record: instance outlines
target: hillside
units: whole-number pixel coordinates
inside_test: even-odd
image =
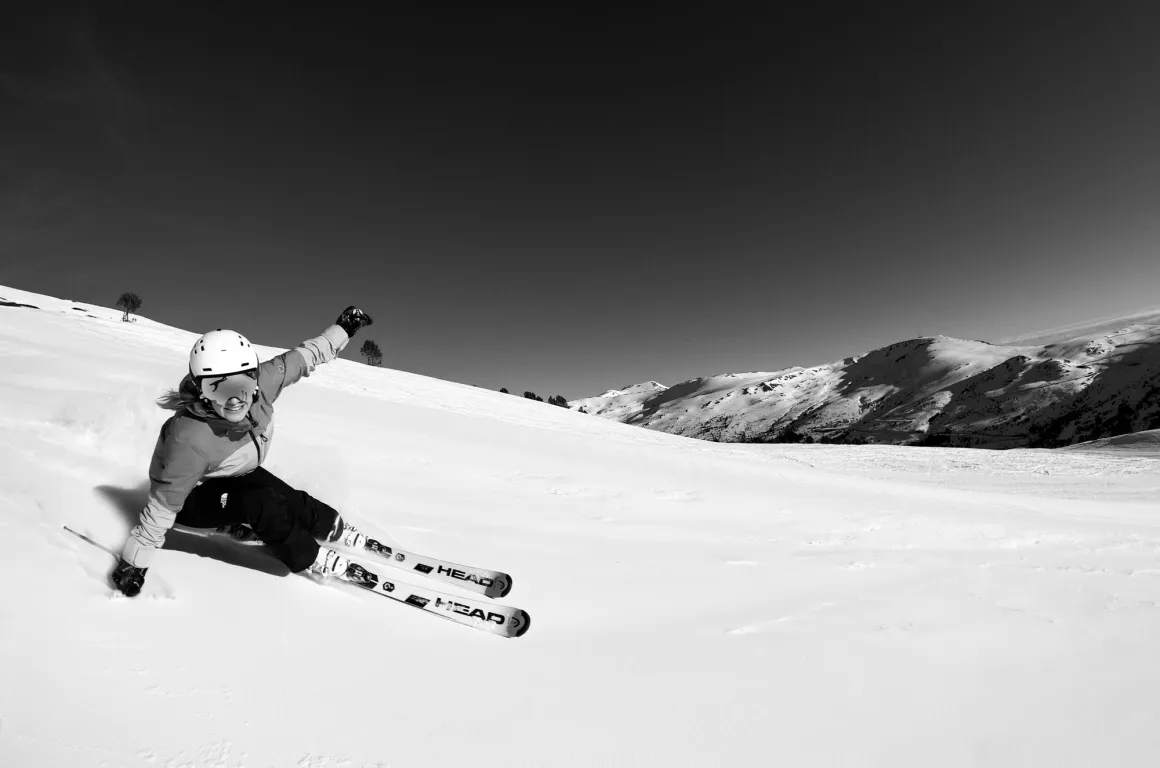
[[[714,444],[631,427],[496,392],[342,360],[321,368],[278,399],[278,432],[265,466],[292,484],[330,502],[388,541],[447,559],[510,570],[516,586],[502,602],[526,608],[534,618],[528,635],[507,641],[375,596],[289,574],[263,550],[173,532],[149,571],[142,596],[126,600],[108,586],[113,557],[143,505],[148,461],[164,414],[153,400],[183,374],[194,333],[149,321],[122,324],[119,311],[0,288],[0,521],[8,580],[0,612],[0,766],[75,768],[385,768],[587,768],[591,766],[870,766],[886,768],[1147,765],[1159,754],[1160,532],[1156,517],[1160,457],[1118,450],[973,452],[880,446]],[[65,524],[86,534],[98,547],[62,532]]]
[[[1036,335],[1047,344],[998,345],[939,336],[909,340],[826,365],[767,373],[731,374],[691,380],[666,389],[638,388],[570,402],[569,406],[586,413],[673,434],[722,442],[816,442],[923,444],[962,447],[1053,447],[1160,427],[1160,324],[1126,324],[1102,321],[1093,327],[1065,329]],[[1160,313],[1123,319],[1157,321]]]

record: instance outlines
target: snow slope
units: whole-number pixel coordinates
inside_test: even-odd
[[[1045,346],[1000,345],[938,336],[905,341],[822,366],[769,373],[731,374],[693,380],[667,388],[638,387],[568,403],[570,407],[598,416],[669,433],[723,442],[793,442],[792,435],[813,440],[909,444],[924,440],[953,446],[1005,448],[1035,445],[1050,447],[1156,427],[1160,422],[1160,317],[1142,315],[1123,319],[1124,326],[1105,321],[1081,330],[1077,327],[1040,336]],[[1126,324],[1143,319],[1157,324]],[[1084,330],[1077,338],[1067,334]]]
[[[1127,451],[1139,453],[1160,454],[1160,430],[1148,430],[1076,444],[1060,450],[1079,451],[1106,450]]]
[[[279,432],[266,467],[416,551],[512,571],[516,586],[504,601],[528,609],[534,624],[525,637],[505,641],[363,593],[287,574],[260,550],[173,533],[137,600],[114,595],[107,584],[111,555],[61,531],[67,523],[108,548],[119,548],[143,501],[147,463],[163,414],[152,400],[181,376],[193,334],[149,322],[121,323],[117,311],[0,289],[0,521],[10,582],[0,603],[0,766],[384,767],[471,766],[1072,766],[1153,764],[1160,747],[1160,457],[1112,450],[982,452],[878,446],[722,445],[643,430],[516,397],[340,360],[287,391],[278,404]]]

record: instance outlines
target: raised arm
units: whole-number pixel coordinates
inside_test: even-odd
[[[271,403],[278,398],[284,388],[310,375],[318,365],[330,362],[336,358],[359,328],[373,323],[373,318],[352,306],[342,313],[335,324],[326,329],[321,335],[303,342],[296,348],[260,364],[259,383],[263,394]]]

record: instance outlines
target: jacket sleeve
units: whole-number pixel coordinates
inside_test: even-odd
[[[335,360],[350,339],[339,325],[332,325],[319,336],[303,342],[296,348],[263,363],[259,367],[259,383],[264,397],[270,402],[276,400],[284,388],[309,375],[318,365]]]
[[[163,546],[165,538],[190,493],[208,470],[208,461],[193,445],[183,440],[174,428],[174,418],[163,426],[150,465],[150,489],[147,502],[140,515],[140,523],[132,529],[121,556],[132,565],[141,568],[148,568],[156,551]]]

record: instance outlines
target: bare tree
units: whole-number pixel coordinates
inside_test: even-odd
[[[125,292],[119,298],[115,306],[123,310],[124,314],[122,318],[123,322],[131,322],[130,314],[136,312],[142,305],[142,300],[136,293],[130,292]]]
[[[380,366],[382,362],[382,353],[378,345],[374,341],[367,339],[360,348],[360,352],[367,360],[368,365],[375,366]]]

